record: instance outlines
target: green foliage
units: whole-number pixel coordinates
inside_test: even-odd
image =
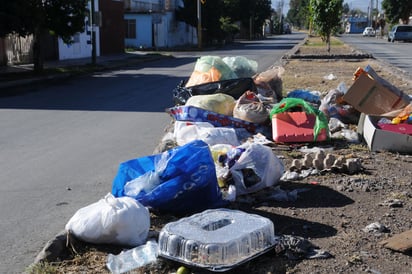
[[[49,263],[45,262],[41,262],[41,263],[34,264],[26,268],[25,272],[23,273],[30,274],[53,274],[57,272],[57,271],[56,267],[55,267]]]
[[[85,24],[84,22],[88,12],[87,7],[87,0],[46,0],[44,4],[44,9],[46,17],[45,26],[48,30],[62,38],[64,42],[69,43],[71,42],[71,38],[75,33],[84,31]]]
[[[278,34],[282,34],[283,30],[283,15],[281,18],[278,13],[274,12],[273,11],[271,18],[272,23],[273,33]]]
[[[290,8],[288,12],[286,17],[287,21],[291,23],[293,25],[298,28],[307,28],[309,24],[309,16],[310,18],[309,7],[310,1],[308,0],[291,0],[290,3]]]
[[[70,42],[71,35],[84,30],[84,21],[87,14],[87,0],[15,0],[11,1],[7,0],[0,0],[0,38],[6,35],[14,32],[24,36],[30,34],[36,34],[36,31],[44,31],[52,33],[61,37],[66,42]]]
[[[255,33],[261,33],[261,28],[265,21],[265,19],[269,19],[271,15],[271,1],[269,0],[256,0],[251,2],[255,4],[256,5],[252,8],[254,9],[252,14],[253,22],[253,29]]]
[[[223,31],[225,33],[229,35],[233,35],[239,32],[239,26],[231,22],[231,18],[229,17],[221,17],[219,21],[220,21],[221,27],[221,28]]]
[[[42,40],[47,33],[61,37],[66,43],[70,43],[73,35],[84,30],[85,26],[84,22],[88,11],[87,6],[88,0],[15,0],[11,1],[7,0],[0,0],[0,38],[12,33],[16,33],[22,36],[32,34],[34,38],[33,49],[34,66],[35,70],[40,72],[43,68],[43,57]]]
[[[33,33],[34,29],[33,27],[34,25],[32,20],[35,19],[31,14],[33,14],[34,5],[33,5],[32,1],[16,0],[11,1],[7,0],[0,0],[0,37],[4,37],[11,33],[16,33],[22,36],[26,36],[28,34]]]
[[[180,6],[176,9],[175,15],[176,13],[176,19],[194,27],[198,26],[197,25],[197,5],[196,1],[190,0],[183,0],[183,6],[184,7]]]
[[[246,29],[250,30],[250,23],[252,23],[252,31],[255,33],[261,33],[261,29],[265,19],[269,19],[271,14],[271,0],[206,0],[201,6],[201,10],[202,28],[209,43],[214,40],[220,40],[224,38],[228,35],[238,31],[239,29],[233,22],[240,21],[241,25]],[[197,28],[197,1],[191,0],[183,0],[184,6],[177,9],[176,14],[177,20],[182,21]]]
[[[404,24],[408,24],[409,22],[409,16],[411,15],[412,11],[412,1],[410,0],[383,0],[382,3],[382,7],[385,12],[386,19],[389,23],[394,24],[398,24],[400,19]]]
[[[330,37],[333,32],[337,30],[340,25],[343,5],[343,0],[310,0],[312,11],[312,16],[314,25],[317,31],[322,38],[327,44],[328,52],[330,52]]]
[[[325,45],[323,44],[325,43],[321,43],[315,40],[309,40],[303,45],[310,47],[317,47]],[[336,46],[342,46],[345,44],[341,41],[336,39],[331,39],[331,45]]]
[[[348,3],[344,3],[342,10],[343,14],[348,14],[350,12],[350,8]]]
[[[209,37],[209,41],[218,40],[218,41],[223,39],[225,35],[221,27],[220,19],[222,16],[224,7],[222,0],[206,0],[202,7],[202,26],[206,31],[206,37]]]
[[[261,29],[265,19],[269,19],[271,15],[271,0],[223,0],[224,6],[223,16],[232,18],[232,22],[240,21],[242,26],[246,29],[250,29],[251,27],[253,33],[261,33]]]

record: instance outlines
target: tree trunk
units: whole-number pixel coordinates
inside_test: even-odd
[[[43,37],[43,30],[37,29],[36,29],[34,33],[33,52],[33,56],[34,72],[36,73],[40,73],[43,71],[44,67],[44,49],[42,45]]]
[[[327,50],[328,54],[330,54],[331,48],[331,42],[330,35],[327,35],[326,40],[327,46]]]

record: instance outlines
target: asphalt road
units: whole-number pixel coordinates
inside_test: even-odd
[[[213,51],[180,52],[172,53],[176,58],[154,61],[137,66],[62,81],[58,83],[27,87],[27,93],[17,96],[0,98],[0,219],[1,258],[0,273],[21,273],[34,259],[45,243],[63,229],[68,220],[80,208],[95,202],[111,191],[111,184],[120,163],[127,160],[151,154],[163,135],[164,129],[171,120],[164,110],[172,105],[172,90],[180,80],[187,79],[193,70],[196,59],[202,55],[233,56],[244,56],[258,62],[258,71],[262,71],[277,63],[284,54],[304,38],[304,34],[294,34],[267,38],[261,41],[244,42]]]
[[[345,34],[340,37],[343,42],[363,51],[371,53],[373,57],[404,71],[407,74],[412,77],[412,43],[406,42],[397,41],[393,43],[387,41],[386,37],[364,37],[360,34]]]

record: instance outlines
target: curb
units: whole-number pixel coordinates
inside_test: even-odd
[[[307,34],[304,40],[303,40],[298,44],[293,47],[289,52],[282,57],[282,61],[283,59],[285,61],[294,59],[313,60],[319,59],[320,60],[332,59],[346,60],[369,59],[374,59],[373,55],[369,53],[356,49],[356,53],[350,54],[326,54],[322,55],[306,54],[297,54],[299,48],[305,44],[309,38]]]

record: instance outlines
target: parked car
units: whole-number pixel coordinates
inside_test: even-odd
[[[283,33],[286,34],[290,34],[292,33],[290,25],[286,23],[286,24],[283,25]]]
[[[395,25],[388,33],[388,42],[401,41],[412,41],[412,25]]]
[[[363,32],[363,36],[365,37],[366,36],[372,36],[372,37],[376,35],[376,31],[371,27],[366,27]]]

